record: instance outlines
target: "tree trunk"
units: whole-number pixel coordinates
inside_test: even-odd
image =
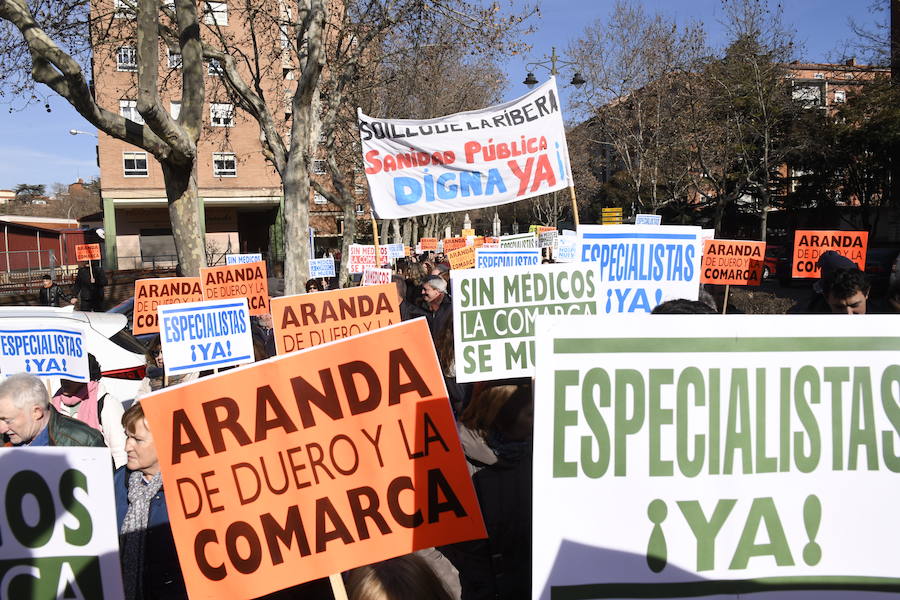
[[[169,214],[178,261],[185,276],[199,276],[201,268],[206,266],[205,241],[201,239],[200,212],[203,208],[200,204],[196,176],[192,167],[161,162],[168,201]]]
[[[344,224],[341,251],[341,260],[339,276],[339,287],[349,287],[350,281],[350,276],[348,268],[350,249],[350,245],[354,243],[357,230],[357,216],[355,210],[354,202],[343,202],[343,218]]]
[[[403,240],[400,227],[399,219],[392,219],[391,222],[391,228],[392,234],[391,239],[392,243],[403,243]]]
[[[402,229],[402,244],[409,246],[414,246],[415,244],[412,240],[412,225],[413,219],[409,218],[408,219],[404,219]]]
[[[305,283],[309,277],[309,219],[308,208],[310,191],[309,176],[301,158],[302,152],[291,153],[283,180],[284,189],[285,231],[285,266],[284,270],[285,284],[285,295],[299,294],[305,292]]]

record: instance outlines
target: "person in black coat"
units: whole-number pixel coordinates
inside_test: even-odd
[[[39,305],[46,306],[58,307],[61,300],[67,304],[72,302],[72,298],[63,291],[61,287],[54,282],[49,274],[45,274],[42,278],[42,286],[39,291]]]
[[[83,266],[78,269],[73,287],[73,295],[77,298],[80,303],[79,309],[83,311],[102,311],[105,294],[104,289],[107,283],[106,275],[103,269],[99,267],[87,266]]]

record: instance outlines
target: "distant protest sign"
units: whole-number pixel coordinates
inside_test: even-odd
[[[391,283],[375,286],[366,286],[282,297],[272,299],[272,311],[277,353],[283,354],[319,345],[388,326],[400,322],[399,297],[396,284]]]
[[[475,236],[476,233],[474,228],[464,228],[461,232],[461,237],[471,237]]]
[[[447,238],[443,239],[443,252],[446,253],[459,248],[463,248],[467,246],[467,242],[466,238],[462,237],[457,237],[455,238]]]
[[[470,269],[475,267],[475,253],[476,249],[473,245],[468,247],[460,248],[452,251],[447,254],[451,269]]]
[[[421,251],[437,251],[438,240],[437,238],[420,238]]]
[[[485,537],[485,530],[426,321],[419,319],[360,336],[259,363],[152,395],[144,408],[157,445],[175,543],[190,598],[252,599],[304,582],[427,548]]]
[[[71,324],[48,326],[39,326],[34,323],[5,324],[0,331],[0,373],[5,376],[21,373],[27,373],[40,377],[58,377],[86,383],[89,379],[89,372],[84,330],[81,325]]]
[[[538,248],[525,248],[521,249],[511,248],[490,248],[483,246],[475,250],[475,268],[519,267],[532,266],[541,264],[541,250]]]
[[[392,243],[390,244],[385,244],[387,251],[388,257],[392,259],[401,258],[406,256],[404,244],[400,243]]]
[[[251,315],[269,314],[269,300],[267,274],[266,266],[264,262],[255,263],[202,268],[200,274],[204,295],[204,299],[209,300],[236,298],[247,298]]]
[[[597,314],[600,297],[599,275],[595,266],[583,263],[570,264],[541,265],[524,268],[456,271],[451,278],[453,307],[456,380],[462,383],[534,375],[534,319],[539,314],[563,314],[568,315]]]
[[[577,250],[579,245],[577,235],[571,234],[565,234],[559,236],[557,240],[557,246],[554,250],[554,259],[558,262],[578,262]]]
[[[606,313],[649,312],[663,301],[676,298],[697,299],[699,292],[700,264],[702,248],[700,227],[683,226],[586,225],[578,228],[580,261],[597,263],[606,295],[601,311]]]
[[[76,254],[76,260],[79,262],[88,262],[94,260],[101,260],[101,253],[100,244],[95,243],[93,244],[79,244],[75,246]]]
[[[529,233],[516,234],[501,236],[499,238],[499,247],[504,248],[533,248],[540,247],[536,233],[527,232]]]
[[[635,225],[661,225],[661,215],[653,214],[637,214],[635,217]]]
[[[169,376],[246,364],[255,360],[249,319],[250,315],[246,298],[231,299],[207,301],[185,304],[160,306],[158,310],[161,346],[165,357],[165,373]]]
[[[736,285],[760,285],[762,280],[766,242],[757,241],[704,239],[704,244],[700,282],[705,284]]]
[[[328,258],[312,259],[309,260],[309,269],[311,278],[318,278],[335,277],[335,262],[333,257],[326,257]]]
[[[568,187],[572,181],[563,120],[555,80],[552,76],[549,81],[520,98],[501,105],[430,120],[389,120],[373,118],[357,111],[364,165],[373,204],[379,218],[401,218],[425,214],[450,212],[503,204],[537,196]]]
[[[619,315],[612,317],[538,317],[536,325],[537,374],[534,413],[533,539],[533,598],[746,598],[820,598],[868,598],[867,592],[900,593],[893,546],[900,535],[900,521],[894,517],[900,496],[895,484],[900,466],[900,344],[893,315],[869,315],[858,320],[818,314],[792,318],[781,315]]]
[[[363,272],[361,280],[361,284],[365,286],[382,285],[392,283],[392,269],[366,267]]]
[[[264,261],[261,253],[249,253],[245,254],[226,254],[226,265],[245,264]]]
[[[541,248],[555,248],[558,243],[558,231],[555,229],[549,229],[551,230],[539,231],[539,244]]]
[[[136,335],[160,332],[157,318],[157,306],[203,301],[203,295],[200,277],[174,277],[172,278],[161,278],[136,280],[135,285],[132,333]]]
[[[0,449],[0,481],[4,510],[0,512],[0,598],[12,600],[59,600],[63,599],[116,600],[123,598],[114,490],[110,466],[110,454],[108,448],[68,447],[19,447]]]
[[[868,231],[829,231],[799,230],[795,232],[794,243],[792,274],[792,278],[820,278],[819,256],[827,251],[831,250],[835,251],[854,262],[860,270],[865,270],[865,265],[868,237]]]
[[[352,244],[349,248],[348,272],[361,274],[366,267],[379,267],[390,264],[387,248],[383,245],[379,246],[380,264],[376,259],[376,251],[374,245],[366,245]]]

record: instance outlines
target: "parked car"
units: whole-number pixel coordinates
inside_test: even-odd
[[[779,245],[767,245],[765,251],[763,270],[763,279],[765,280],[778,275],[778,263],[785,253],[784,247]]]
[[[112,307],[106,313],[118,314],[125,315],[127,322],[125,328],[143,347],[146,350],[150,345],[153,340],[158,334],[155,333],[134,335],[133,330],[134,297],[133,296]]]
[[[0,329],[5,324],[14,324],[18,327],[31,323],[38,327],[44,328],[55,323],[61,326],[76,324],[84,328],[87,351],[95,356],[102,369],[102,380],[107,391],[124,401],[133,400],[145,375],[146,365],[145,347],[125,329],[127,319],[124,315],[98,312],[75,311],[70,307],[63,308],[22,306],[0,306]],[[50,387],[55,391],[59,386],[58,378],[52,378]]]

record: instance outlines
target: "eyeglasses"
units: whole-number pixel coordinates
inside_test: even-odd
[[[154,349],[156,350],[152,350],[149,352],[151,356],[155,358],[159,356],[161,353],[161,349]]]

